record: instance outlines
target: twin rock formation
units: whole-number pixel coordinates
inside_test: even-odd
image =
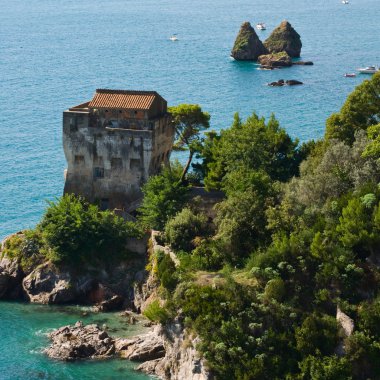
[[[300,57],[302,45],[300,36],[294,29],[288,21],[283,21],[262,44],[255,31],[249,22],[244,22],[241,27],[230,55],[236,60],[249,61],[259,61],[263,67],[282,67],[291,66],[292,62],[291,58],[296,58]]]

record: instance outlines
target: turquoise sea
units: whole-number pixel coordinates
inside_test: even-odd
[[[212,128],[219,129],[229,127],[235,110],[245,117],[254,111],[267,118],[273,111],[291,135],[303,141],[322,136],[326,117],[339,109],[346,97],[365,77],[344,78],[342,74],[354,71],[357,67],[380,64],[380,41],[378,29],[379,0],[351,0],[348,6],[337,0],[80,0],[0,0],[0,169],[0,238],[20,229],[34,226],[45,209],[45,200],[62,195],[65,161],[61,144],[62,110],[91,98],[96,88],[147,89],[157,90],[172,105],[184,102],[198,103],[212,115]],[[14,304],[0,304],[0,379],[128,378],[137,379],[125,362],[108,362],[93,364],[52,364],[36,352],[44,340],[36,332],[74,320],[61,309],[50,309]],[[288,19],[302,37],[302,59],[315,61],[312,67],[295,66],[281,71],[261,71],[252,63],[235,62],[228,56],[242,21],[249,20],[254,25],[258,22],[265,22],[268,30],[258,33],[263,39],[284,19]],[[266,83],[280,79],[297,79],[304,82],[304,86],[276,88],[267,88]],[[171,42],[168,37],[177,32],[179,41]]]
[[[65,307],[33,305],[18,303],[0,302],[0,349],[1,353],[0,368],[0,380],[90,380],[94,379],[109,380],[123,379],[134,380],[144,380],[152,378],[133,370],[136,364],[125,360],[80,361],[73,363],[65,363],[48,359],[40,350],[48,346],[49,341],[46,335],[55,328],[81,320],[86,324],[94,323],[107,325],[111,336],[129,336],[142,332],[144,328],[140,324],[134,325],[128,325],[126,318],[122,318],[115,313],[101,314],[94,314],[84,308],[76,307]],[[87,316],[82,315],[87,312]]]

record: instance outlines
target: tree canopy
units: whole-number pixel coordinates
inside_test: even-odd
[[[188,171],[195,152],[199,150],[201,145],[201,132],[209,128],[210,124],[209,125],[210,115],[206,112],[202,111],[201,107],[196,104],[181,104],[177,106],[169,107],[169,111],[172,116],[172,121],[175,127],[176,133],[174,149],[179,150],[189,150],[189,157],[181,175],[181,181],[183,182]]]
[[[350,143],[354,142],[354,136],[357,131],[362,129],[366,130],[373,125],[379,124],[380,120],[380,73],[376,73],[370,80],[365,80],[350,94],[339,112],[333,114],[327,119],[325,136],[326,140],[337,139]]]

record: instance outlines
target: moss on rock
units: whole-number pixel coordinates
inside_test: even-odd
[[[277,28],[276,27],[266,41],[264,43],[265,48],[271,53],[278,53],[284,51],[291,57],[300,57],[302,45],[301,41],[300,36],[291,25],[288,21],[284,20]]]
[[[271,67],[288,67],[292,65],[292,61],[290,56],[284,51],[282,52],[264,55],[261,55],[258,60],[259,62],[262,66]]]
[[[240,30],[237,36],[235,41],[234,46],[231,52],[231,56],[236,60],[241,60],[256,61],[260,55],[267,54],[267,50],[262,43],[258,37],[255,31],[249,22],[244,22],[241,26]]]

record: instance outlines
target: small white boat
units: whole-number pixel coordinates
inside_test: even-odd
[[[257,29],[260,30],[266,30],[266,26],[265,23],[258,23],[256,26]]]
[[[169,39],[169,40],[174,41],[178,41],[177,34],[173,34]]]
[[[345,72],[344,77],[350,77],[348,78],[355,77],[356,77],[356,74],[354,73],[346,73]]]
[[[349,4],[349,0],[342,0],[342,4]]]
[[[357,71],[363,74],[375,74],[375,73],[380,71],[380,68],[373,66],[367,66],[369,67],[362,68],[358,68]]]

